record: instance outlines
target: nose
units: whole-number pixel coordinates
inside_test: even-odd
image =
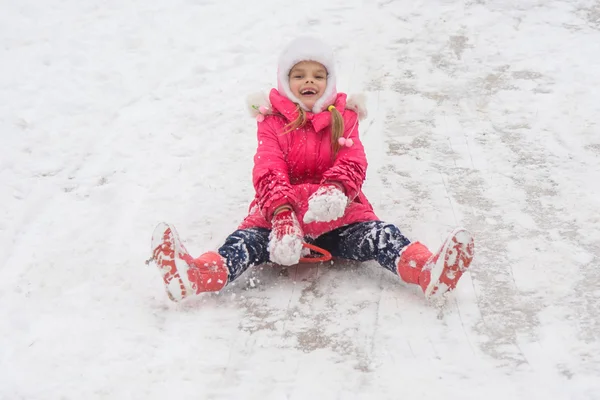
[[[306,83],[310,83],[308,82],[313,83],[314,83],[312,78],[307,78],[307,79]]]

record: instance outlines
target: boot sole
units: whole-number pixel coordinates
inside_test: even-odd
[[[462,228],[456,228],[449,236],[431,262],[432,263],[430,272],[431,280],[425,291],[426,298],[430,299],[439,298],[445,293],[454,289],[462,275],[466,271],[470,265],[474,255],[474,241],[472,235],[466,230]]]
[[[169,299],[175,302],[179,302],[192,293],[191,286],[187,280],[187,272],[188,266],[183,258],[190,257],[182,243],[176,230],[173,225],[162,222],[156,226],[153,232],[151,242],[151,249],[153,253],[153,259],[162,277],[166,292]],[[159,248],[169,239],[171,244],[172,253],[166,253]]]

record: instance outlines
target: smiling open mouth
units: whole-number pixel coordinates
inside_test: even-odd
[[[304,96],[305,95],[315,95],[317,93],[316,90],[312,89],[305,89],[301,91],[300,94]]]

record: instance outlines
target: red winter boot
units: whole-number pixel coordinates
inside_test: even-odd
[[[436,254],[432,255],[427,248],[418,242],[412,243],[401,252],[397,266],[398,273],[403,280],[409,283],[419,284],[427,298],[439,297],[445,293],[454,289],[462,275],[470,265],[474,254],[474,245],[472,235],[461,227],[452,232]]]
[[[188,279],[195,293],[220,291],[227,283],[229,274],[225,259],[219,254],[215,252],[208,252],[203,254],[199,257],[193,260],[187,271]]]
[[[397,263],[397,272],[403,281],[414,284],[419,284],[419,278],[425,265],[432,255],[428,248],[419,242],[414,242],[403,248]]]
[[[191,257],[181,242],[175,228],[171,225],[161,222],[154,230],[151,244],[153,253],[151,260],[155,262],[162,276],[168,297],[173,301],[179,301],[193,294],[210,291],[217,291],[223,288],[227,282],[228,272],[224,258],[213,252],[206,253],[196,259]]]

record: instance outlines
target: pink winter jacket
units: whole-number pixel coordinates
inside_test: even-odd
[[[271,221],[274,212],[278,207],[287,203],[292,206],[303,229],[305,235],[315,237],[342,226],[357,222],[378,220],[371,205],[361,189],[366,176],[367,162],[363,146],[359,138],[357,113],[346,108],[346,94],[338,93],[334,106],[343,115],[345,129],[343,137],[352,139],[353,143],[351,147],[342,146],[335,159],[332,158],[331,139],[331,114],[327,110],[317,114],[306,112],[308,122],[304,126],[286,134],[282,134],[286,126],[297,117],[296,104],[272,88],[269,98],[272,108],[272,114],[266,116],[263,121],[258,123],[258,148],[254,157],[253,180],[256,196],[250,206],[250,212],[238,229],[247,229],[253,227],[260,227],[271,229]],[[302,219],[308,208],[308,199],[321,185],[328,182],[336,182],[343,186],[350,202],[342,218],[329,222],[315,222],[304,224]]]

